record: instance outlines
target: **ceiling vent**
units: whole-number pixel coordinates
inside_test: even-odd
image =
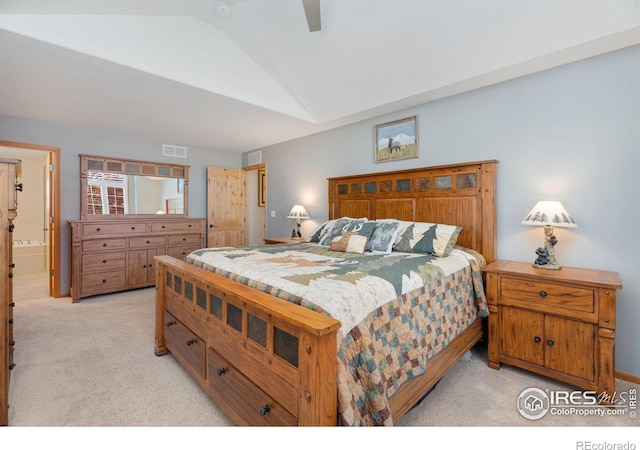
[[[170,145],[165,145],[167,144],[163,145],[163,153],[162,151],[163,156],[175,157],[182,158],[186,158],[187,156],[187,151],[186,147],[181,147]]]
[[[249,166],[260,164],[262,163],[262,153],[261,151],[257,151],[248,154],[248,160],[247,162]]]

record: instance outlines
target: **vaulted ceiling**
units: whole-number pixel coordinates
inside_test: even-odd
[[[195,145],[233,152],[248,151],[355,122],[632,45],[640,43],[640,0],[320,0],[321,30],[309,32],[302,0],[71,0],[0,0],[0,114],[155,138],[169,144],[185,146]]]

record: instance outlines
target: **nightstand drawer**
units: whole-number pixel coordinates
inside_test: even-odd
[[[557,312],[565,310],[569,313],[574,312],[595,313],[595,299],[594,290],[576,286],[543,282],[537,282],[531,280],[502,276],[500,286],[500,294],[503,300],[502,304],[520,305],[530,308],[536,306],[543,308],[547,311],[551,309]]]

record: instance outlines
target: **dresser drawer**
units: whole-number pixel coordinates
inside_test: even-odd
[[[125,234],[127,235],[145,233],[147,232],[145,223],[140,223],[133,222],[129,223],[102,223],[90,224],[86,223],[82,225],[82,236],[97,236],[115,234]]]
[[[205,376],[205,353],[206,343],[199,337],[167,311],[165,309],[164,318],[164,335],[167,347],[177,359],[187,367],[190,372],[194,372],[203,380]]]
[[[234,410],[247,425],[262,426],[297,426],[297,417],[287,410],[248,379],[238,370],[209,346],[207,353],[209,387],[226,401],[235,406]]]
[[[183,259],[189,254],[193,251],[198,250],[199,246],[188,245],[186,246],[167,247],[167,255],[171,256],[178,259]]]
[[[202,220],[183,220],[185,221],[173,222],[155,222],[151,224],[151,231],[155,233],[158,232],[167,232],[190,231],[200,231]]]
[[[200,246],[200,240],[201,242],[200,234],[185,234],[183,235],[172,235],[168,236],[168,245],[182,245],[191,244],[196,246]]]
[[[122,251],[116,252],[106,252],[98,254],[88,255],[83,255],[82,260],[82,272],[109,271],[120,269],[124,270],[126,266],[126,252]]]
[[[87,294],[93,292],[114,291],[123,289],[126,285],[126,281],[125,270],[120,271],[102,272],[99,273],[82,275],[82,293]]]
[[[586,313],[595,313],[595,295],[593,289],[567,284],[558,284],[547,282],[539,282],[532,280],[502,276],[500,286],[501,304],[522,306],[540,310],[573,313],[577,312]]]
[[[137,248],[158,247],[166,245],[166,236],[147,236],[145,237],[135,237],[129,238],[129,248]]]
[[[103,239],[89,240],[82,242],[82,248],[83,252],[92,252],[112,250],[118,250],[126,248],[126,239],[122,238],[116,239]]]

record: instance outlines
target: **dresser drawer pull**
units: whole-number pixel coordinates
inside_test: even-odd
[[[222,376],[226,374],[226,370],[223,366],[223,368],[219,368],[217,371],[218,376]]]
[[[145,242],[148,244],[150,244],[150,241],[148,240]]]
[[[17,364],[13,363],[9,365],[8,368],[9,370],[13,370],[16,365]]]
[[[167,325],[165,326],[170,327],[176,324],[176,322],[174,321],[170,321],[165,324]]]
[[[135,226],[133,226],[132,225],[131,230],[135,230]]]
[[[10,264],[9,265],[10,268],[15,268],[15,263],[12,263]]]
[[[101,231],[101,228],[96,228],[96,231],[99,232]]]
[[[105,258],[103,261],[102,259],[102,263],[106,264],[107,262],[107,261]]]
[[[267,404],[264,405],[264,406],[260,408],[260,414],[263,416],[270,412],[270,406]]]
[[[537,336],[534,338],[534,342],[536,343],[540,343],[541,342],[541,338]]]
[[[14,319],[9,319],[8,322],[9,324],[13,324],[14,323]]]
[[[554,341],[552,340],[548,340],[546,341],[547,345],[552,346],[554,345]]]
[[[107,283],[107,279],[103,279],[102,282],[103,283]]]
[[[184,243],[187,239],[186,238],[182,238],[182,240]]]
[[[194,343],[195,345],[196,340],[194,339],[190,339],[186,341],[186,345],[189,346],[193,345]]]
[[[547,292],[543,290],[539,292],[540,297],[544,297],[543,298],[547,296]]]
[[[9,273],[8,276],[8,278],[13,278],[13,273]]]
[[[107,243],[103,243],[103,247],[107,247]]]
[[[9,302],[9,307],[15,307],[15,302],[11,302],[10,304]]]
[[[15,186],[16,191],[23,192],[23,183],[16,183]]]
[[[11,341],[7,344],[10,346],[15,346],[15,341]]]

